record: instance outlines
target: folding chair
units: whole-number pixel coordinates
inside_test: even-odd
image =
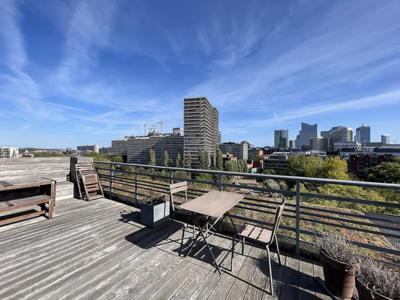
[[[281,205],[277,207],[273,226],[272,230],[265,228],[261,226],[257,226],[250,224],[245,224],[241,232],[234,236],[232,240],[232,251],[231,255],[232,262],[234,255],[235,241],[238,240],[242,243],[242,254],[244,254],[244,244],[246,240],[248,240],[254,243],[259,244],[265,247],[267,251],[268,265],[270,281],[271,295],[273,295],[273,282],[272,278],[271,257],[269,246],[274,242],[276,246],[279,265],[281,265],[281,261],[277,236],[276,234],[279,227],[283,211],[285,206],[286,200],[284,200]]]

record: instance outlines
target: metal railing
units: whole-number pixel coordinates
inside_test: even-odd
[[[400,201],[379,201],[372,199],[363,199],[352,196],[342,196],[322,194],[312,188],[313,192],[304,191],[302,187],[308,185],[319,187],[324,185],[337,186],[348,186],[377,191],[384,189],[389,190],[396,194],[396,199],[400,199],[400,184],[393,184],[305,177],[234,172],[155,166],[138,164],[103,162],[97,161],[95,163],[104,188],[110,199],[118,199],[136,205],[148,198],[150,192],[169,193],[168,186],[171,182],[187,180],[190,184],[189,197],[196,197],[213,188],[221,190],[239,190],[246,194],[244,199],[234,210],[231,216],[239,222],[246,222],[258,224],[271,225],[272,221],[267,220],[261,215],[265,214],[273,216],[277,202],[276,195],[281,195],[289,199],[284,215],[290,222],[281,225],[288,238],[294,239],[294,246],[296,253],[300,253],[300,243],[306,242],[302,237],[311,239],[320,236],[324,233],[319,228],[334,230],[344,230],[362,237],[361,240],[367,240],[372,237],[381,241],[382,246],[376,243],[351,240],[359,247],[391,255],[400,255],[400,217],[398,213],[400,209]],[[254,185],[232,183],[232,179],[243,179],[243,178],[263,181],[271,179],[284,182],[289,186],[287,188],[277,189],[267,187],[261,183]],[[363,214],[365,206],[382,212]],[[324,203],[315,204],[315,201],[335,201],[335,205],[328,205]],[[362,208],[342,208],[350,205],[357,205]]]

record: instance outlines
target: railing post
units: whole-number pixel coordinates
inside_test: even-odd
[[[113,179],[112,181],[113,174],[112,165],[113,164],[109,163],[109,194],[111,201],[112,199],[112,193],[113,193],[112,189]]]
[[[172,184],[173,182],[173,170],[170,169],[169,172],[169,183]]]
[[[298,255],[300,254],[300,184],[299,180],[296,180],[296,246],[295,250],[297,256]]]
[[[218,183],[218,187],[219,191],[223,191],[223,174],[219,174]]]
[[[135,171],[134,184],[135,201],[135,202],[137,206],[138,207],[139,207],[138,202],[138,168],[139,167],[135,166],[134,171]]]

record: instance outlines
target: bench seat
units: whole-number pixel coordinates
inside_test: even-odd
[[[35,196],[27,197],[23,198],[10,200],[6,201],[0,201],[0,212],[11,211],[17,209],[35,206],[37,205],[49,203],[51,201],[51,197],[47,195],[37,195]]]

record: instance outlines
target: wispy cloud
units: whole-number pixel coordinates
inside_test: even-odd
[[[265,119],[249,122],[249,127],[258,127],[268,125],[273,125],[283,121],[300,120],[306,117],[326,114],[329,113],[347,111],[354,111],[364,110],[376,107],[391,105],[396,104],[400,104],[400,90],[397,90],[389,92],[375,95],[346,101],[313,105],[307,106],[303,108],[289,111],[279,116],[279,119],[274,112],[272,118]]]

